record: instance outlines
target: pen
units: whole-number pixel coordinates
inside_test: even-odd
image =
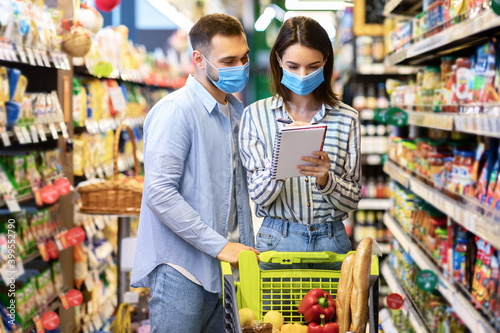
[[[279,118],[277,118],[276,121],[287,124],[291,124],[293,121],[294,120],[290,120]]]

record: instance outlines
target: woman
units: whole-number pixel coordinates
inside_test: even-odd
[[[351,250],[351,244],[342,221],[347,217],[347,213],[356,209],[361,196],[360,179],[360,145],[358,112],[341,102],[332,91],[333,53],[332,45],[327,33],[314,19],[297,16],[284,21],[270,54],[271,88],[274,97],[258,101],[245,109],[241,122],[240,139],[240,151],[243,163],[247,170],[250,195],[256,206],[256,215],[265,218],[256,237],[256,248],[260,251],[332,251],[338,253],[346,253]],[[297,166],[303,176],[284,180],[271,179],[271,162],[276,130],[286,126],[299,126],[309,124],[321,124],[328,125],[323,151],[313,152],[314,157],[303,156],[302,160],[312,162],[317,166]],[[288,125],[275,120],[280,118],[294,121]]]

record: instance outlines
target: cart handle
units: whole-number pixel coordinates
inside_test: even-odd
[[[259,262],[270,263],[278,263],[284,265],[289,265],[299,263],[332,263],[341,262],[345,259],[346,255],[344,254],[339,254],[332,252],[328,251],[318,252],[288,252],[269,251],[260,253],[259,258]]]

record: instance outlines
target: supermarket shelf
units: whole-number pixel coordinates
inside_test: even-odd
[[[46,310],[43,312],[53,311],[53,312],[57,310],[58,308],[62,306],[62,303],[58,295],[57,294],[55,298],[54,298],[49,302],[50,304]],[[27,333],[31,332],[36,329],[34,322],[31,324],[23,330],[23,333]],[[33,318],[29,319],[29,320],[33,321]]]
[[[71,70],[71,68],[68,57],[64,52],[52,52],[28,48],[21,45],[17,45],[5,42],[0,42],[0,61],[27,65],[35,67],[46,68],[50,68],[64,70]]]
[[[478,14],[474,17],[466,20],[432,36],[424,39],[409,46],[404,50],[395,52],[386,57],[386,66],[393,66],[403,64],[411,64],[418,63],[418,60],[428,55],[435,57],[439,57],[443,55],[439,52],[444,48],[451,49],[452,45],[461,48],[470,46],[470,43],[483,43],[484,39],[478,38],[482,34],[491,36],[490,31],[500,29],[500,16],[496,15],[492,10],[487,10]]]
[[[405,287],[404,289],[399,280],[395,275],[394,271],[390,267],[389,263],[386,261],[384,261],[381,266],[381,272],[384,277],[390,289],[393,293],[397,293],[404,297],[404,303],[401,309],[404,315],[408,317],[416,333],[426,333],[430,332],[427,328],[423,319],[420,313],[416,308],[411,300],[410,296],[407,293]]]
[[[411,66],[387,66],[382,63],[378,63],[374,64],[366,64],[358,65],[356,70],[356,74],[361,75],[408,75],[417,74],[419,67]]]
[[[451,131],[453,127],[455,115],[454,114],[444,113],[420,112],[412,111],[406,111],[408,115],[408,124],[419,126]]]
[[[38,250],[28,255],[22,260],[23,264],[25,264],[39,257],[40,256],[40,252]]]
[[[410,236],[406,234],[396,221],[386,213],[384,216],[384,222],[391,231],[400,244],[413,259],[420,269],[427,269],[431,270],[437,274],[439,282],[437,288],[453,309],[458,316],[472,332],[479,333],[492,333],[496,331],[471,303],[471,302],[464,297],[455,286],[447,280],[430,258],[428,258],[418,245],[412,240]]]
[[[386,2],[384,8],[383,13],[384,17],[393,14],[404,16],[414,16],[421,12],[422,6],[422,2],[413,0],[390,0]]]
[[[361,199],[358,205],[358,210],[388,210],[391,204],[391,200],[389,199],[383,199],[367,198],[365,199]]]
[[[413,125],[450,131],[453,130],[466,133],[485,136],[500,138],[500,117],[486,114],[456,114],[444,113],[422,112],[404,110],[408,115],[408,124]]]
[[[40,144],[51,140],[55,140],[50,129],[46,128],[35,129],[36,133],[36,137],[38,138],[38,142],[32,142],[34,133],[31,133],[31,129],[27,127],[27,131],[26,133],[29,137],[29,141],[24,143],[18,139],[21,137],[21,140],[26,137],[21,130],[22,126],[16,126],[19,130],[17,135],[14,130],[6,131],[4,135],[8,135],[8,143],[13,144],[25,145],[34,144]],[[63,132],[58,123],[54,123],[55,131],[60,138]],[[9,146],[6,142],[3,136],[0,141],[0,147],[7,147]],[[40,138],[40,131],[42,131],[45,135],[46,140],[42,141]]]
[[[33,193],[27,193],[29,194],[20,195],[22,196],[17,196],[17,199],[18,203],[21,203],[29,201],[34,199],[34,197]],[[0,207],[2,207],[6,205],[5,201],[2,199],[0,199]]]
[[[496,223],[490,218],[476,212],[468,208],[460,202],[445,195],[438,190],[424,183],[406,172],[396,164],[391,161],[387,161],[384,165],[384,170],[389,176],[397,181],[403,186],[407,188],[438,209],[455,220],[459,224],[463,226],[471,232],[492,244],[500,244],[500,224]]]
[[[96,78],[101,79],[114,79],[123,82],[127,83],[131,83],[153,88],[158,88],[174,90],[180,87],[170,85],[155,85],[147,84],[142,77],[135,75],[128,74],[124,73],[121,73],[117,70],[113,71],[112,74],[107,77],[102,77],[92,74],[84,64],[83,66],[74,66],[75,75],[87,76]]]
[[[382,158],[383,154],[362,154],[361,158],[362,162],[362,165],[382,165]]]

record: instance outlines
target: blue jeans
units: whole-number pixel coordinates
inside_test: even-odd
[[[151,333],[184,333],[188,332],[193,333],[216,333],[223,332],[223,314],[222,299],[219,294],[206,291],[203,287],[193,283],[169,265],[161,264],[154,269],[148,276],[151,296],[149,303],[151,326]]]
[[[342,221],[338,221],[323,223],[306,225],[288,221],[266,217],[263,222],[256,236],[256,249],[262,252],[266,251],[293,252],[312,252],[329,251],[341,254],[351,251],[352,246]],[[341,264],[326,265],[320,264],[294,264],[292,265],[284,265],[279,268],[310,268],[333,269],[340,269]],[[261,269],[276,269],[275,264],[260,264]]]

